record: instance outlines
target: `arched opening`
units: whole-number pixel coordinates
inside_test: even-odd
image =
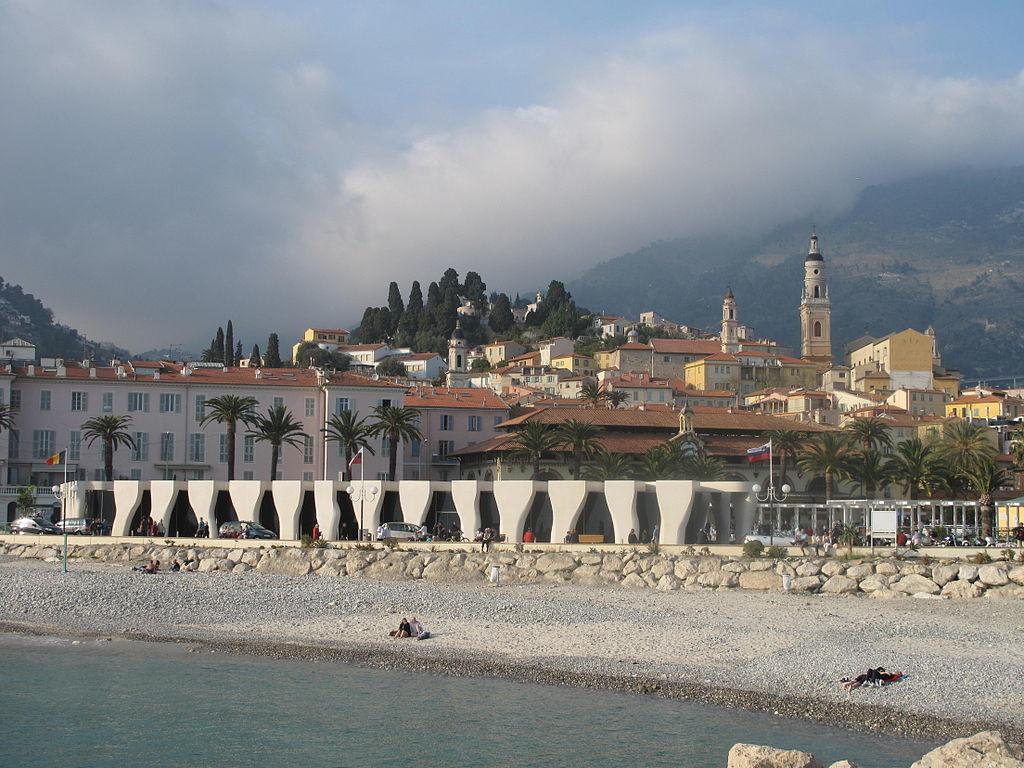
[[[340,529],[337,536],[341,540],[356,540],[358,537],[358,532],[359,524],[357,510],[349,494],[343,491],[336,492],[337,503],[340,510]]]
[[[6,522],[12,522],[17,519],[18,509],[16,500],[8,503],[7,508],[7,513]]]
[[[381,505],[380,518],[380,523],[397,522],[403,521],[403,514],[400,501],[399,493],[396,491],[386,491]]]
[[[436,491],[431,494],[431,500],[427,515],[424,523],[431,534],[436,537],[447,539],[453,527],[466,534],[459,516],[456,511],[451,493],[440,491]],[[471,537],[473,532],[468,532]]]
[[[480,493],[479,501],[481,522],[481,526],[484,528],[490,527],[495,531],[500,533],[500,514],[492,491],[484,491]]]
[[[315,499],[313,491],[308,490],[303,493],[303,500],[299,517],[299,536],[307,535],[312,536],[312,530],[317,521]],[[321,536],[326,536],[326,532],[321,531]]]
[[[533,530],[535,542],[552,542],[553,512],[548,493],[538,491],[535,495],[524,524],[524,531]]]
[[[535,479],[539,481],[544,481],[561,480],[565,479],[558,471],[551,469],[543,469]]]
[[[88,491],[86,495],[86,516],[99,519],[103,522],[104,529],[108,532],[112,530],[115,513],[114,499],[112,491]]]
[[[151,500],[150,493],[148,490],[143,492],[138,505],[133,515],[129,528],[131,535],[146,536],[150,535],[149,526],[151,519]]]
[[[820,298],[820,287],[816,285],[815,284],[813,291],[813,297],[816,298]]]
[[[263,527],[274,532],[274,534],[280,536],[280,525],[278,513],[272,492],[267,491],[262,494],[258,518],[258,523]]]
[[[218,532],[221,525],[226,522],[238,522],[237,514],[230,497],[229,491],[222,490],[217,493],[217,498],[214,509],[214,521]]]
[[[716,526],[718,506],[721,502],[721,494],[716,494],[701,492],[694,495],[693,505],[690,517],[685,530],[684,542],[688,544],[708,544],[711,540],[711,528]]]
[[[193,537],[198,527],[198,519],[190,503],[187,491],[182,490],[177,492],[174,505],[173,505],[169,521],[167,535],[173,537]]]
[[[577,534],[596,535],[602,536],[602,541],[606,543],[615,541],[615,534],[614,525],[604,492],[589,492],[587,496],[584,506],[577,520],[576,529]]]
[[[640,543],[651,542],[655,529],[660,529],[661,520],[660,509],[655,492],[644,491],[637,494],[637,512],[639,528],[636,532]]]
[[[825,497],[826,485],[825,479],[822,475],[811,480],[806,487],[805,494],[815,497]]]
[[[813,328],[813,332],[815,337],[822,337],[822,325],[820,321],[815,321]]]
[[[729,309],[728,314],[729,318],[727,319],[731,320],[735,319],[734,316],[734,311],[733,309]]]

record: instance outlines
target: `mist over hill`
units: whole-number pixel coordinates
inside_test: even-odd
[[[1017,310],[1024,285],[1024,167],[995,170],[959,169],[865,189],[849,210],[829,221],[796,221],[756,238],[715,238],[658,242],[593,267],[567,286],[579,302],[592,309],[635,317],[640,310],[653,309],[673,320],[716,330],[720,321],[722,295],[730,285],[736,294],[741,321],[789,346],[799,347],[798,307],[803,277],[802,265],[812,228],[816,227],[828,271],[833,321],[833,354],[840,355],[845,343],[865,333],[880,335],[909,326],[922,330],[934,324],[945,364],[962,370],[967,380],[1024,374],[1024,317]]]

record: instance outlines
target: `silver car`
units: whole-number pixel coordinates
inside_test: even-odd
[[[36,517],[23,517],[15,520],[11,525],[11,532],[17,534],[63,534],[62,530],[45,519]]]
[[[89,535],[92,533],[91,526],[92,521],[87,518],[69,518],[65,520],[58,520],[54,525],[63,533],[65,529],[68,534]]]
[[[407,540],[414,540],[420,537],[421,526],[412,523],[400,522],[391,522],[383,524],[381,533],[384,534],[379,538],[384,539],[389,538]]]

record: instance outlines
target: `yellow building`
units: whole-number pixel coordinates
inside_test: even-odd
[[[683,382],[694,389],[713,390],[728,390],[745,395],[767,387],[804,388],[811,389],[817,385],[817,365],[813,362],[790,357],[770,355],[760,352],[742,352],[735,354],[718,353],[687,364],[684,368]]]
[[[293,364],[297,359],[298,351],[302,344],[313,341],[323,348],[333,352],[341,345],[347,344],[350,332],[344,329],[311,328],[306,329],[301,340],[292,347],[292,358]]]
[[[1002,394],[975,394],[965,394],[945,405],[945,412],[947,416],[957,416],[963,418],[1003,419],[1011,419],[1024,415],[1024,400]]]
[[[953,399],[945,392],[938,389],[910,389],[904,388],[892,392],[887,398],[886,402],[903,409],[910,414],[917,416],[923,415],[940,416],[946,416],[945,406]]]
[[[575,374],[583,376],[593,376],[597,370],[594,359],[588,356],[573,353],[557,356],[551,358],[551,367],[560,368],[570,371]]]
[[[875,391],[879,389],[932,389],[934,385],[934,369],[936,361],[934,335],[919,332],[913,329],[905,329],[878,339],[866,337],[849,352],[849,364],[852,370],[853,388],[863,391]]]

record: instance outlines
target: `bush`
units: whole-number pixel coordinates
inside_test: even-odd
[[[765,548],[762,542],[756,540],[752,540],[744,543],[742,548],[744,556],[752,558],[756,558],[761,556]]]
[[[647,548],[649,555],[658,555],[660,550],[658,542],[653,541],[648,544]]]
[[[969,558],[970,562],[979,565],[987,564],[993,562],[991,557],[985,550],[977,553]]]
[[[781,546],[770,546],[765,551],[765,556],[772,558],[784,559],[788,556],[788,552],[786,548]]]

